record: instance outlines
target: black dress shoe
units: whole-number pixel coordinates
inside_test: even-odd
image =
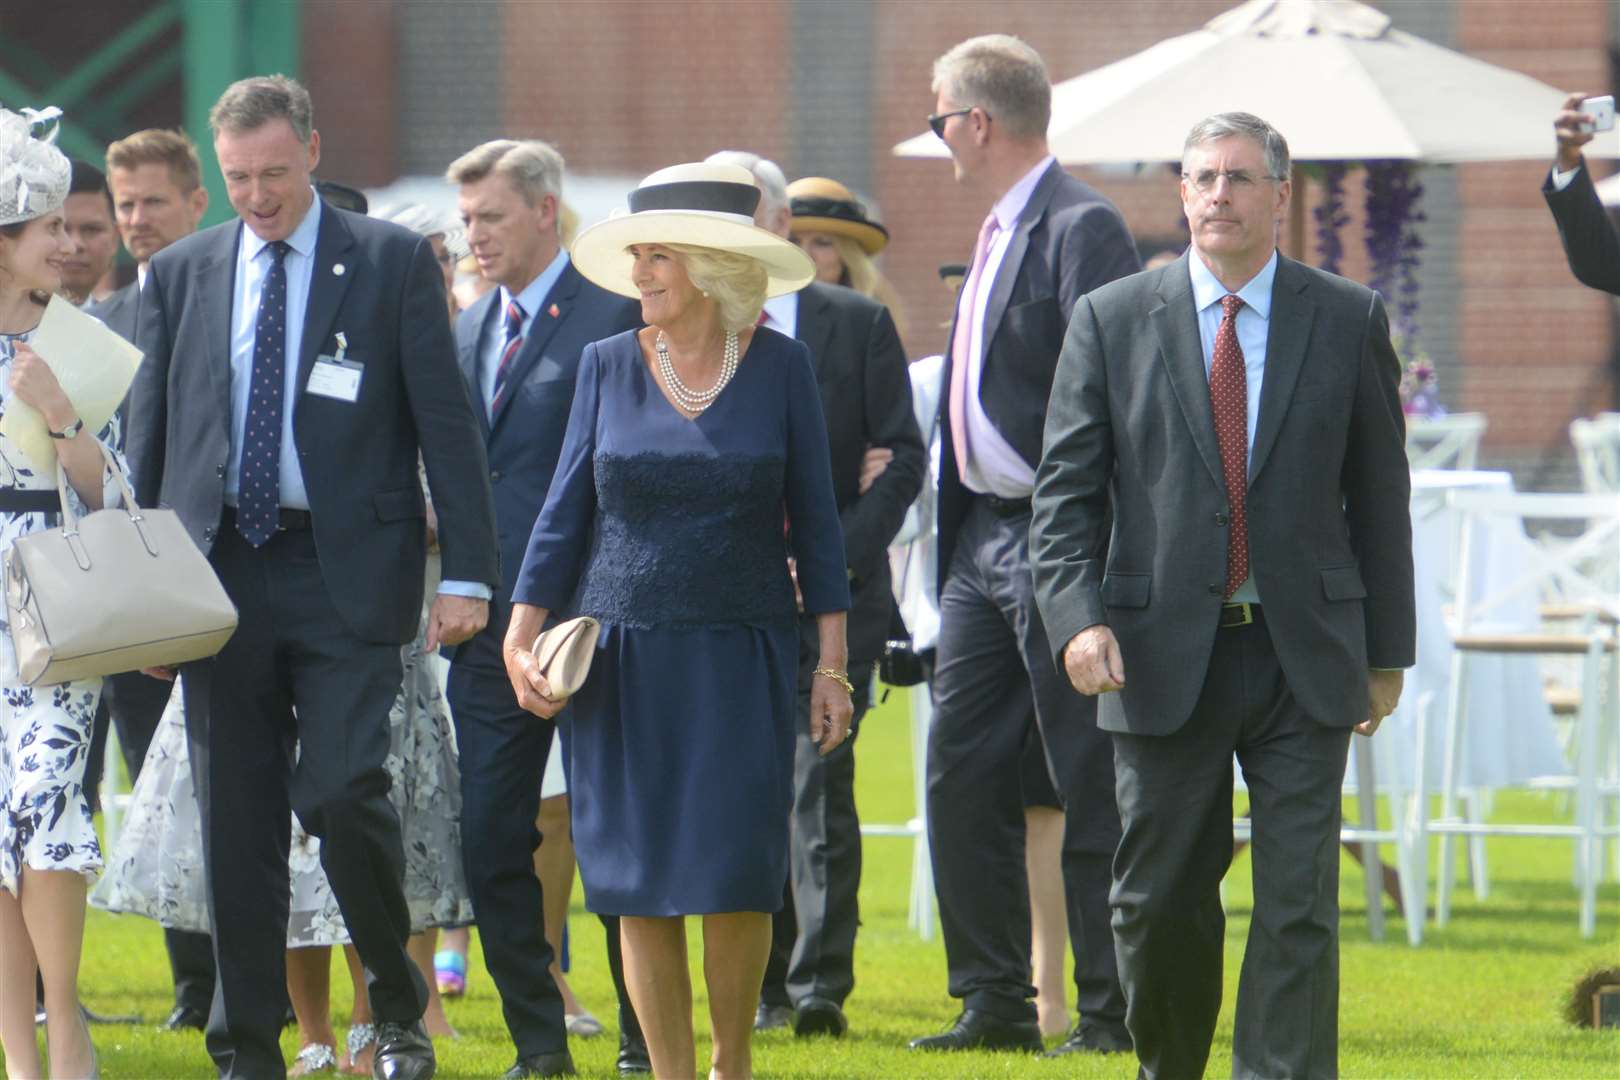
[[[795,1036],[827,1035],[840,1038],[846,1033],[848,1026],[847,1020],[840,1006],[832,1000],[817,996],[807,996],[799,1002],[795,1010],[793,1024]]]
[[[159,1029],[172,1032],[187,1030],[205,1031],[208,1018],[207,1014],[188,1005],[181,1004],[176,1006],[161,1025]]]
[[[574,1061],[566,1048],[560,1051],[519,1057],[511,1068],[504,1073],[502,1080],[525,1080],[525,1078],[539,1078],[576,1076]]]
[[[652,1073],[650,1055],[643,1039],[632,1035],[626,1031],[621,1031],[618,1055],[616,1064],[619,1075],[624,1076]]]
[[[1105,1054],[1133,1052],[1134,1046],[1128,1032],[1100,1027],[1094,1027],[1080,1024],[1059,1045],[1043,1054],[1043,1058],[1055,1058],[1077,1053],[1098,1053]]]
[[[937,1051],[953,1051],[978,1049],[1023,1051],[1033,1053],[1039,1052],[1043,1047],[1038,1021],[1032,1018],[1026,1021],[1009,1021],[980,1010],[965,1009],[950,1030],[939,1035],[918,1038],[911,1041],[909,1045],[912,1050]]]
[[[385,1021],[378,1023],[372,1073],[374,1080],[431,1080],[436,1070],[436,1060],[432,1044],[420,1020],[409,1024]]]
[[[794,1014],[792,1007],[785,1005],[774,1005],[761,1002],[756,1011],[754,1030],[760,1032],[788,1027],[793,1022]]]

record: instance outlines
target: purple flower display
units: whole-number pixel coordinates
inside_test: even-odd
[[[1350,166],[1343,162],[1330,162],[1321,166],[1320,179],[1323,196],[1322,204],[1312,211],[1317,227],[1317,244],[1320,268],[1334,274],[1342,274],[1341,265],[1344,249],[1340,234],[1343,227],[1351,221],[1344,204],[1344,181]]]

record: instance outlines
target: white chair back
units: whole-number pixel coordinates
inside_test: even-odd
[[[1591,419],[1579,418],[1570,424],[1570,434],[1576,453],[1584,490],[1590,493],[1620,493],[1620,413],[1602,413]]]
[[[1406,447],[1411,469],[1454,469],[1473,470],[1477,465],[1479,446],[1487,425],[1486,417],[1479,413],[1460,413],[1434,418],[1407,417]]]

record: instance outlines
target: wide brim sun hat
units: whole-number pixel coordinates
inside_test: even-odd
[[[856,242],[867,255],[876,255],[886,247],[889,239],[887,231],[881,223],[871,220],[862,204],[850,190],[838,181],[822,177],[806,177],[795,181],[787,187],[792,215],[790,230],[795,236],[806,232],[819,232],[848,237]]]
[[[814,279],[815,267],[809,256],[793,243],[754,224],[753,213],[761,195],[747,169],[735,165],[692,163],[666,167],[646,177],[630,195],[628,208],[581,231],[570,251],[571,261],[586,279],[617,294],[639,299],[640,292],[632,281],[633,260],[628,250],[631,245],[682,244],[718,250],[757,259],[768,275],[766,294],[771,297],[797,292]]]

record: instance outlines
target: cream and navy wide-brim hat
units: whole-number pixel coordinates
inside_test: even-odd
[[[580,274],[607,290],[636,299],[640,294],[631,279],[633,261],[627,249],[632,245],[683,244],[720,250],[757,259],[768,272],[767,297],[796,292],[812,281],[816,272],[811,258],[793,243],[755,225],[752,217],[761,195],[748,170],[737,165],[693,163],[671,166],[647,176],[630,195],[628,208],[582,231],[569,253]]]

